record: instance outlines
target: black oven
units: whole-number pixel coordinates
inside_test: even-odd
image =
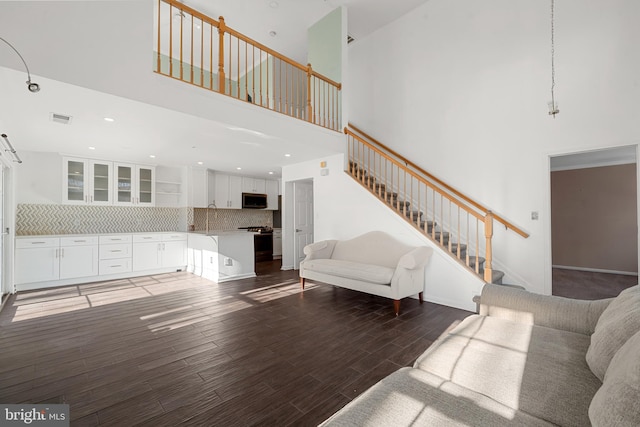
[[[256,233],[254,236],[254,240],[255,262],[268,261],[272,261],[273,257],[273,233]]]
[[[245,229],[250,232],[254,232],[254,250],[255,262],[268,261],[273,261],[273,229],[269,226],[249,226],[247,227],[239,227],[239,229]]]

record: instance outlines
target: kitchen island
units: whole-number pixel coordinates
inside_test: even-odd
[[[189,232],[188,237],[188,254],[187,271],[218,283],[234,280],[255,277],[254,242],[254,232],[231,230],[213,230],[207,234],[203,232]]]

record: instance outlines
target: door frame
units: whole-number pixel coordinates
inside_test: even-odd
[[[282,206],[282,246],[282,270],[290,270],[295,269],[296,265],[297,243],[295,228],[295,184],[301,182],[310,183],[315,192],[315,184],[313,178],[307,178],[293,181],[287,181],[283,183]],[[313,204],[314,218],[315,216],[315,203]],[[313,191],[312,196],[315,202],[315,196]],[[314,236],[315,234],[315,220],[314,222]]]
[[[640,143],[612,146],[593,148],[577,149],[561,151],[547,152],[545,158],[546,165],[545,186],[545,204],[544,211],[546,220],[544,224],[544,246],[545,250],[544,257],[544,276],[543,293],[551,296],[553,288],[552,273],[553,268],[552,247],[552,231],[551,216],[552,212],[551,205],[551,159],[555,157],[581,154],[591,152],[612,150],[625,147],[634,147],[635,151],[636,177],[637,190],[636,199],[637,216],[636,220],[638,225],[637,229],[640,230],[640,197],[637,196],[640,191],[640,161],[638,157]],[[639,233],[635,236],[638,243],[638,264],[640,267],[640,238]]]
[[[2,249],[0,256],[0,261],[3,265],[0,267],[1,281],[0,286],[4,287],[10,296],[16,292],[14,280],[14,259],[15,237],[16,215],[15,187],[16,177],[16,169],[6,158],[6,156],[1,156],[2,167],[0,173],[3,173],[2,182],[2,191],[4,199],[2,206],[2,220],[0,223],[3,229],[0,229],[0,235],[3,240]],[[5,298],[0,304],[1,309],[8,298]],[[9,232],[5,235],[5,229]],[[0,293],[4,292],[3,288]]]

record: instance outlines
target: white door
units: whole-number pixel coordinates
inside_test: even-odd
[[[313,232],[314,228],[313,219],[313,183],[308,182],[294,182],[294,224],[295,228],[294,241],[294,251],[295,255],[294,264],[294,269],[299,269],[299,264],[305,257],[303,250],[305,246],[313,242]]]

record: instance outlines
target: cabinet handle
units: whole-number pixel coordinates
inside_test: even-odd
[[[86,242],[86,240],[74,240],[74,243],[82,243]]]
[[[55,258],[58,258],[59,256],[59,249],[55,249]]]
[[[35,242],[31,242],[31,244],[44,244],[47,242],[41,241],[33,241]]]
[[[143,239],[151,239],[154,237],[143,237]]]
[[[165,245],[166,244],[162,243],[162,248],[163,252],[165,249]]]
[[[91,203],[93,203],[93,195],[91,195],[90,198]]]
[[[64,258],[64,248],[63,248],[59,251],[61,251],[61,256],[59,257]]]
[[[117,265],[112,265],[109,267],[121,267],[123,266],[119,264]]]
[[[119,252],[123,252],[120,250],[111,250],[112,253]]]

